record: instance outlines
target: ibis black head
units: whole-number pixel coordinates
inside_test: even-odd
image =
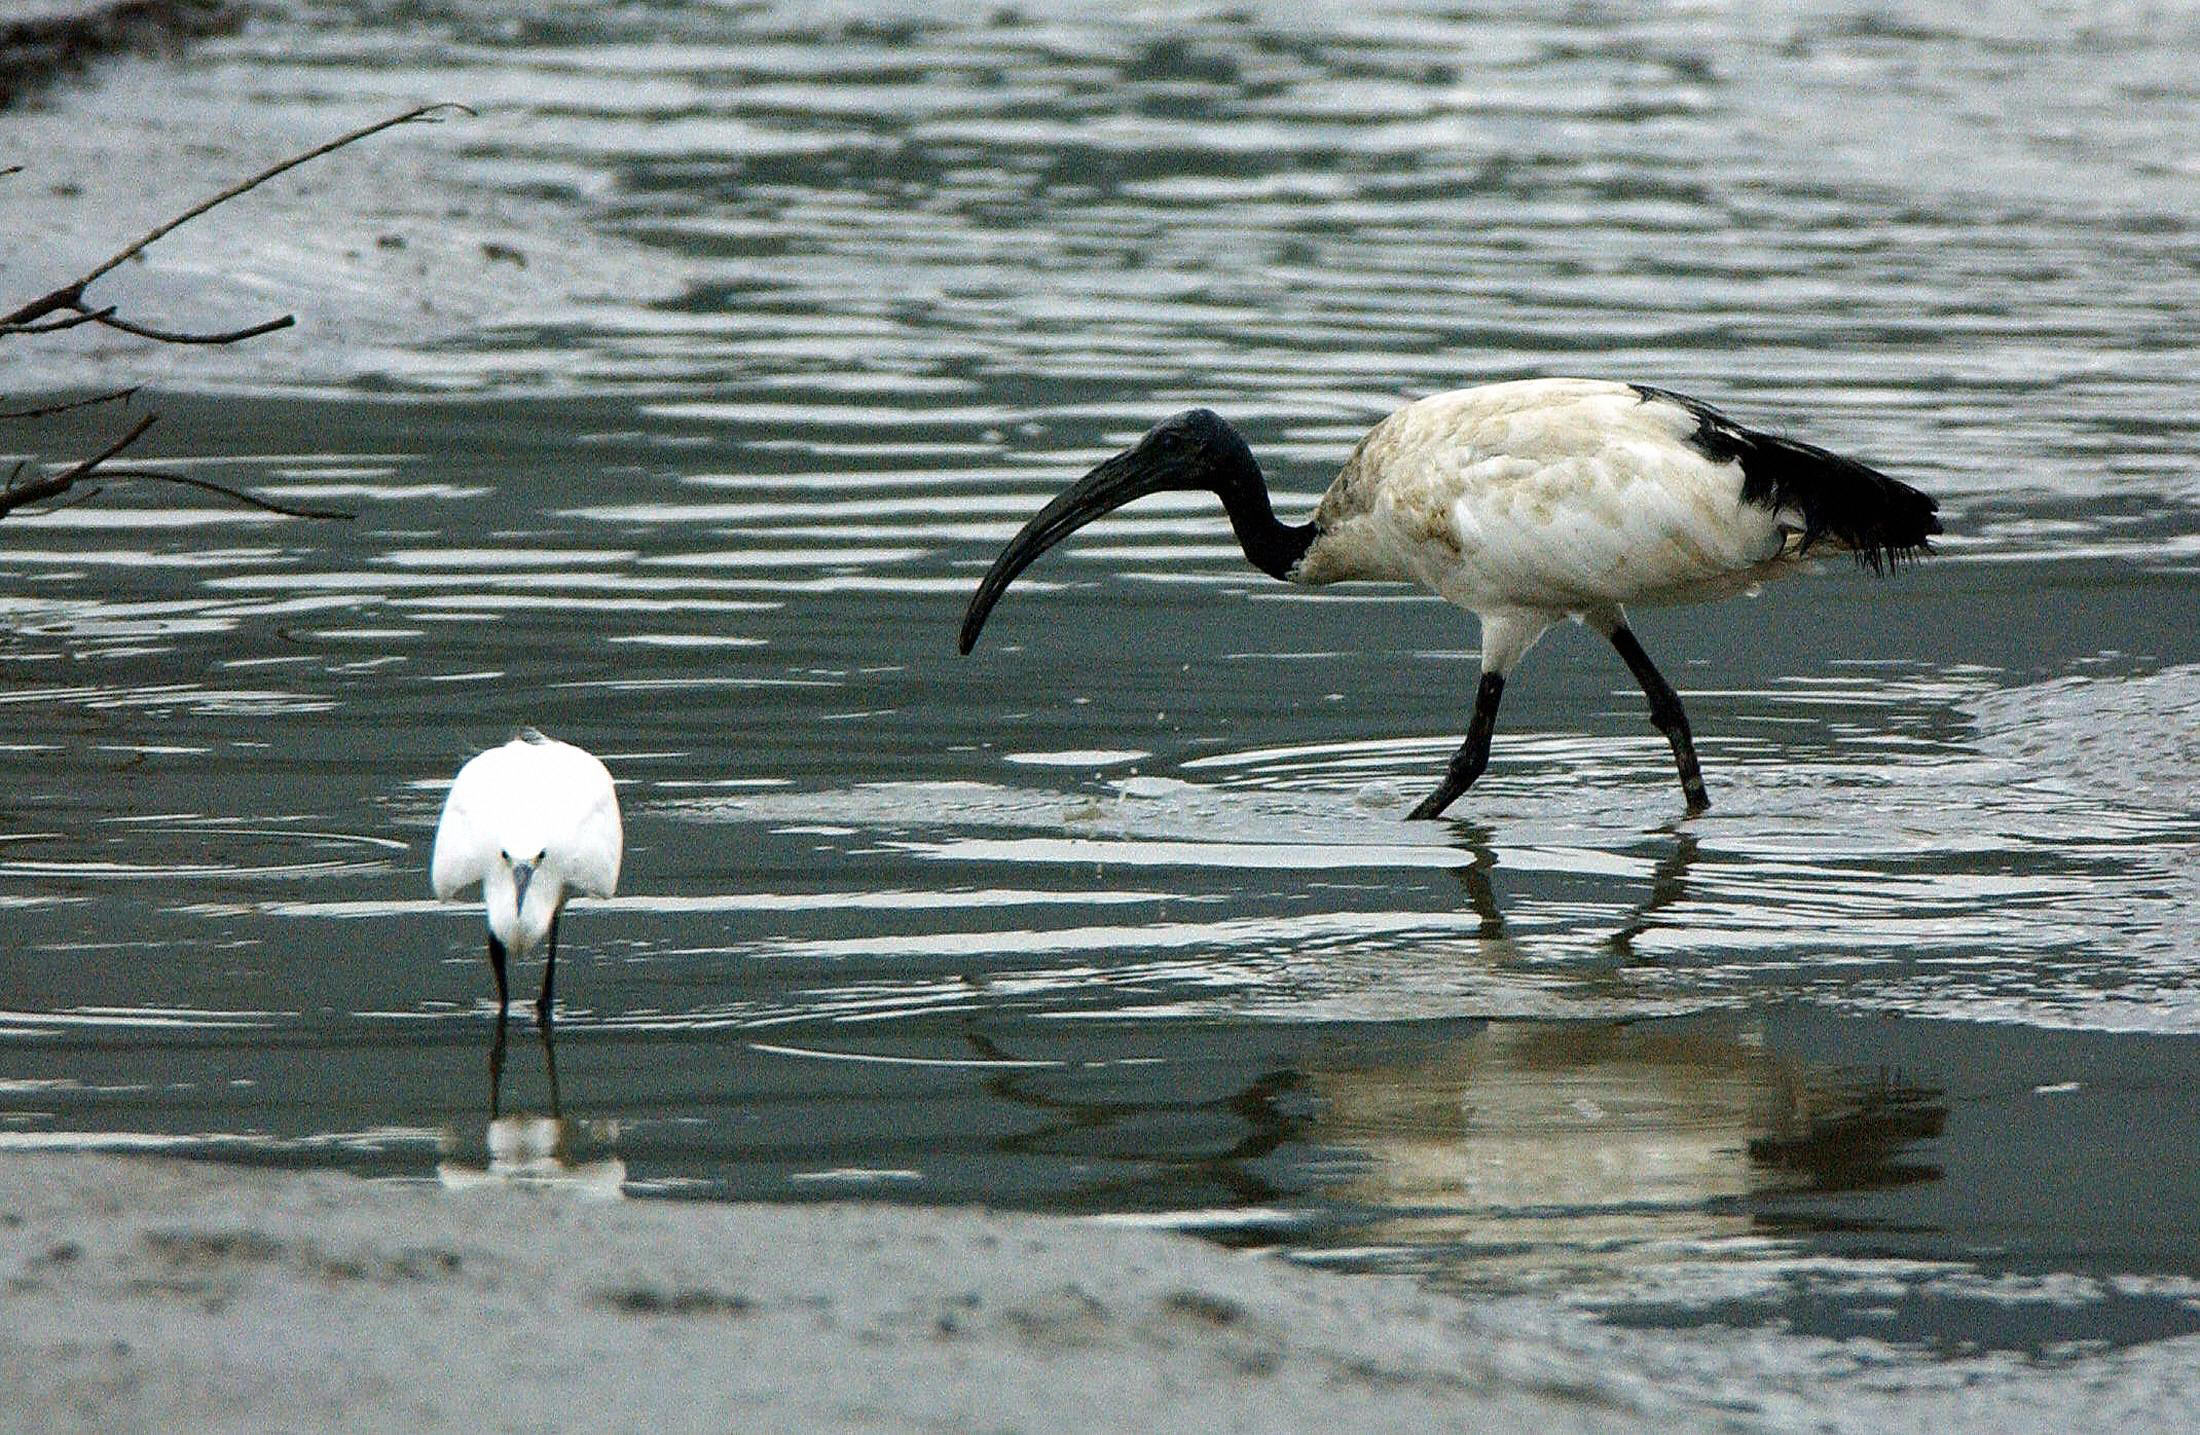
[[[1137,444],[1100,464],[1031,519],[1002,551],[972,597],[961,629],[960,652],[969,654],[991,610],[1012,580],[1047,550],[1082,527],[1139,498],[1162,491],[1212,491],[1220,495],[1237,526],[1241,509],[1250,514],[1254,505],[1274,524],[1260,472],[1243,437],[1213,411],[1201,408],[1178,413],[1156,425]]]

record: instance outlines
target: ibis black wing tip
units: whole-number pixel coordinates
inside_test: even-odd
[[[1898,559],[1911,558],[1932,553],[1934,549],[1931,539],[1944,534],[1944,526],[1938,515],[1940,504],[1933,496],[1891,478],[1886,480],[1890,492],[1900,500],[1906,500],[1910,510],[1907,525],[1891,514],[1885,533],[1890,557]]]

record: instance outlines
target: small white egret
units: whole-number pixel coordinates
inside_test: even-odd
[[[1625,605],[1700,601],[1750,590],[1818,550],[1846,551],[1876,570],[1926,551],[1940,527],[1933,498],[1849,458],[1742,426],[1699,402],[1655,388],[1606,381],[1551,379],[1499,383],[1434,395],[1398,409],[1363,437],[1307,524],[1289,527],[1276,518],[1261,470],[1241,435],[1211,411],[1197,408],[1169,418],[1044,507],[1003,550],[969,602],[959,641],[966,655],[1008,584],[1047,549],[1103,515],[1152,492],[1206,490],[1219,495],[1245,557],[1270,576],[1309,586],[1348,580],[1412,582],[1477,615],[1482,631],[1482,676],[1467,736],[1438,788],[1409,815],[1435,818],[1483,773],[1505,676],[1551,626],[1571,616],[1613,643],[1648,699],[1651,721],[1670,740],[1689,812],[1709,807],[1682,702],[1627,628]]]
[[[570,894],[604,897],[614,894],[623,854],[623,833],[614,783],[603,763],[584,750],[527,728],[510,742],[476,755],[461,768],[451,786],[439,822],[431,863],[431,881],[437,898],[450,901],[472,884],[481,884],[488,934],[488,954],[497,984],[500,1024],[508,1007],[506,957],[523,958],[542,945],[547,964],[537,1005],[538,1019],[547,1024],[552,1002],[559,916]]]

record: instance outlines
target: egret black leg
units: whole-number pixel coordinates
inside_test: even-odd
[[[548,930],[546,942],[546,964],[543,984],[536,1006],[539,1023],[546,1028],[549,1024],[553,997],[555,964],[557,947],[558,915],[554,914]]]
[[[1464,743],[1451,760],[1445,776],[1438,788],[1413,809],[1407,820],[1435,819],[1480,776],[1486,767],[1494,724],[1504,685],[1504,676],[1495,672],[1484,672],[1478,688],[1475,707]]]
[[[505,946],[492,932],[488,938],[488,957],[492,967],[497,991],[500,1028],[508,1009],[507,954]]]
[[[562,1105],[555,1058],[553,1030],[547,1023],[539,1026],[539,1033],[543,1048],[550,1098],[552,1117],[562,1121]]]
[[[1667,737],[1674,754],[1689,813],[1705,812],[1710,805],[1693,745],[1691,731],[1678,694],[1657,669],[1628,627],[1623,624],[1613,627],[1609,637],[1647,697],[1652,724]]]
[[[501,1082],[505,1064],[507,1047],[506,1024],[501,1014],[489,1054],[490,1094],[490,1120],[495,1121],[500,1114]]]

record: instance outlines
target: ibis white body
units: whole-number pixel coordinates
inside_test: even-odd
[[[585,750],[529,730],[504,745],[480,753],[463,765],[451,785],[439,822],[431,862],[430,878],[437,898],[449,901],[479,883],[502,1006],[505,955],[523,957],[546,945],[554,963],[556,922],[571,895],[609,897],[615,892],[623,855],[623,831],[614,782],[604,764]],[[546,1010],[553,972],[546,967],[543,1004]]]
[[[1702,601],[1752,589],[1816,551],[1847,551],[1874,569],[1926,551],[1940,528],[1932,498],[1871,468],[1814,446],[1750,429],[1687,397],[1638,385],[1575,378],[1507,382],[1443,393],[1409,403],[1377,424],[1351,453],[1308,524],[1290,527],[1276,520],[1261,472],[1241,435],[1209,410],[1190,410],[1160,423],[1132,448],[1103,463],[1034,517],[998,557],[966,611],[960,646],[966,654],[1008,583],[1044,551],[1087,523],[1149,492],[1194,489],[1215,491],[1250,562],[1273,576],[1309,586],[1357,580],[1411,582],[1478,616],[1483,633],[1482,680],[1467,738],[1441,786],[1412,815],[1434,817],[1482,772],[1504,678],[1551,625],[1575,617],[1608,637],[1645,691],[1654,724],[1670,738],[1690,811],[1708,806],[1681,703],[1626,627],[1626,605]]]
[[[1544,630],[1570,615],[1607,632],[1621,620],[1624,605],[1701,601],[1743,591],[1792,566],[1805,517],[1744,501],[1740,463],[1714,460],[1688,441],[1700,422],[1690,410],[1616,383],[1571,378],[1502,383],[1440,394],[1404,406],[1372,429],[1349,458],[1315,514],[1317,535],[1290,579],[1310,585],[1353,579],[1412,582],[1479,616],[1484,628],[1484,668],[1507,672]]]

